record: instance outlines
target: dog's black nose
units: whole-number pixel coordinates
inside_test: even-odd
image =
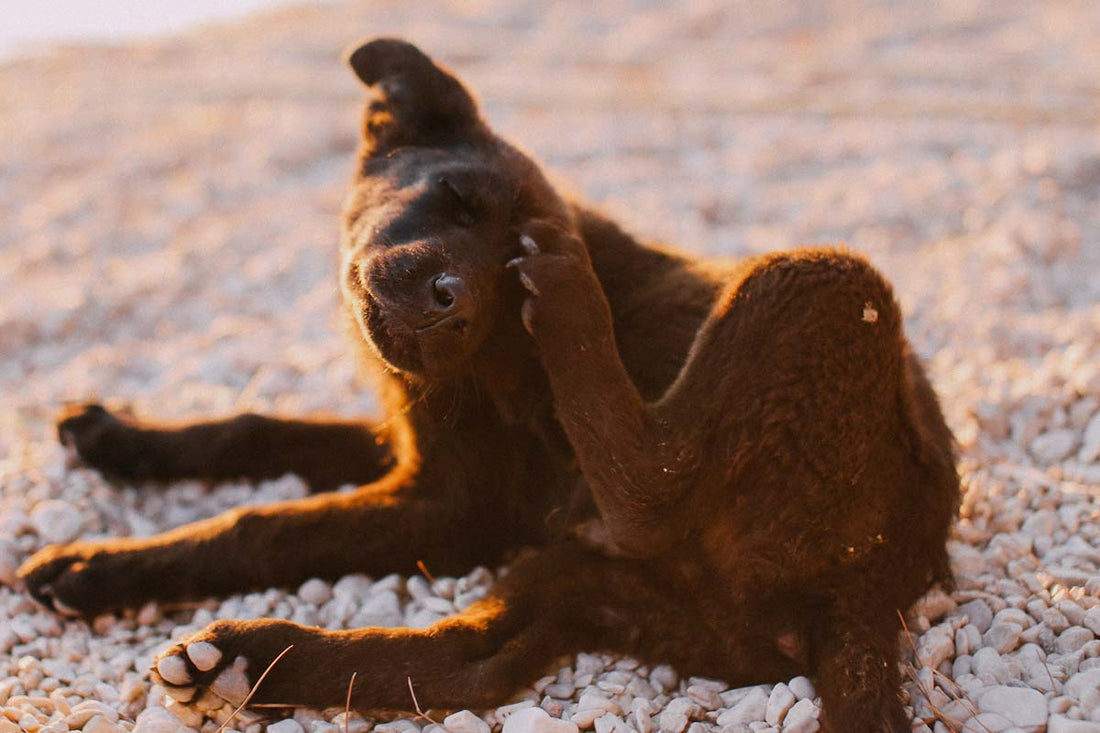
[[[459,310],[465,306],[469,296],[465,281],[460,277],[445,273],[436,278],[433,283],[432,292],[433,302],[436,309],[443,312],[454,310]]]

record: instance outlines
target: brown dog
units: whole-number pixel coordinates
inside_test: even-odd
[[[63,419],[58,432],[89,465],[126,480],[266,478],[295,471],[318,492],[354,482],[359,490],[240,510],[150,538],[84,542],[45,548],[20,570],[31,594],[62,612],[94,614],[119,605],[220,594],[353,573],[414,573],[417,561],[444,575],[513,562],[487,599],[425,630],[371,628],[333,632],[278,620],[220,621],[184,640],[158,661],[156,677],[182,699],[226,690],[214,680],[239,657],[251,683],[284,648],[294,645],[256,692],[254,702],[343,706],[348,679],[357,673],[352,704],[359,709],[408,709],[410,675],[423,708],[483,707],[498,704],[563,653],[605,649],[741,685],[812,675],[822,696],[825,729],[843,733],[910,729],[898,697],[898,613],[949,572],[944,542],[959,499],[952,440],[932,391],[902,334],[902,319],[889,286],[865,260],[839,250],[811,249],[775,254],[722,269],[640,243],[588,207],[560,197],[531,160],[490,131],[463,85],[407,42],[376,39],[350,54],[351,67],[376,96],[367,105],[357,177],[344,217],[342,285],[348,310],[378,365],[388,415],[382,425],[283,420],[254,416],[173,428],[134,423],[91,405]]]

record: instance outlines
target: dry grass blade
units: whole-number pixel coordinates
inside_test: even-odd
[[[354,683],[358,672],[353,672],[349,682],[346,699],[344,725],[344,733],[348,733],[349,731],[350,705]]]
[[[407,683],[417,716],[437,725],[446,730],[445,726],[424,713],[419,704],[412,684],[411,676],[407,676]]]
[[[227,719],[217,729],[216,733],[222,733],[228,726],[245,707],[254,695],[263,681],[274,667],[293,647],[293,645],[289,645],[270,663],[252,687],[246,697]]]
[[[435,580],[425,564],[422,560],[417,560],[416,564],[419,570],[430,583],[434,584]]]
[[[992,733],[989,728],[980,721],[976,720],[978,712],[972,702],[967,699],[964,691],[951,679],[937,670],[932,670],[933,678],[937,677],[950,684],[950,688],[945,687],[946,692],[950,697],[964,706],[975,721],[988,733]],[[914,666],[910,663],[907,667],[907,671],[914,682],[924,695],[937,720],[943,723],[953,733],[959,733],[954,723],[935,704],[931,698],[931,690],[927,690],[921,682]],[[902,612],[897,610],[901,624],[914,655],[914,659],[919,662],[917,649]],[[962,697],[954,692],[951,688],[963,693]]]
[[[950,684],[951,688],[943,686],[948,695],[958,702],[963,705],[974,718],[979,714],[977,709],[965,692],[955,681],[940,672],[933,670],[933,675],[942,681]],[[993,733],[985,724],[980,721],[975,721],[988,733]],[[959,691],[957,693],[950,688]]]
[[[924,695],[937,721],[941,722],[951,733],[960,733],[960,729],[956,727],[955,723],[931,700],[930,694],[926,691],[921,683],[915,668],[910,664],[906,666],[906,671],[910,678],[918,687]]]

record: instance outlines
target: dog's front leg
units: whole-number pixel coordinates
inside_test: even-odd
[[[635,556],[657,555],[685,532],[683,498],[697,476],[695,453],[684,432],[669,429],[645,403],[625,369],[616,345],[614,327],[607,299],[590,261],[584,242],[565,224],[538,221],[529,225],[519,238],[527,254],[511,262],[529,295],[521,308],[524,325],[536,341],[553,390],[557,415],[563,424],[611,537],[622,553]]]
[[[364,484],[384,476],[395,464],[390,444],[391,437],[364,421],[339,420],[334,418],[286,419],[244,413],[228,419],[170,425],[136,420],[110,411],[96,403],[67,407],[58,420],[58,437],[82,463],[120,480],[138,482],[164,482],[192,478],[214,481],[272,479],[291,472],[301,477],[314,492],[334,489],[345,484]]]
[[[462,514],[463,509],[431,499],[408,496],[396,477],[346,494],[324,494],[293,501],[242,508],[152,537],[86,541],[46,547],[30,558],[18,573],[35,599],[69,615],[90,615],[116,608],[137,606],[148,600],[173,601],[275,586],[291,586],[314,576],[332,578],[354,571],[382,575],[393,572],[414,573],[419,560],[440,573],[462,572],[479,563],[491,563],[499,558],[486,555],[486,546],[473,546],[468,540],[468,527],[477,521]]]

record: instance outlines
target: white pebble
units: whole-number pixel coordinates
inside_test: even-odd
[[[1100,689],[1100,669],[1093,669],[1086,671],[1077,673],[1070,678],[1066,683],[1064,687],[1066,694],[1072,697],[1079,699],[1083,697],[1086,693],[1092,690]]]
[[[38,535],[48,542],[57,544],[69,542],[77,538],[81,532],[83,524],[83,518],[80,512],[73,506],[66,502],[58,500],[51,500],[38,503],[30,513],[30,519],[33,526]]]
[[[184,729],[182,723],[173,715],[169,711],[159,707],[150,707],[139,714],[132,733],[181,733]]]
[[[796,697],[784,683],[778,683],[773,689],[771,694],[768,699],[765,715],[765,721],[773,726],[782,723],[787,713],[792,707],[796,701]]]
[[[818,719],[818,710],[811,699],[805,698],[795,703],[787,713],[784,722],[783,729],[784,733],[813,733],[821,728]]]
[[[288,718],[266,726],[269,733],[305,733],[304,729],[297,721],[292,718]]]
[[[718,716],[717,723],[722,726],[761,721],[765,719],[769,698],[769,694],[761,687],[755,687],[736,704]]]
[[[490,733],[490,728],[487,723],[469,710],[461,710],[446,717],[443,722],[443,726],[452,733]]]
[[[1042,693],[1029,688],[1003,686],[999,685],[988,688],[980,696],[977,701],[980,712],[997,714],[1010,721],[1018,727],[1028,728],[1041,726],[1047,720],[1047,703]]]
[[[303,583],[299,588],[297,594],[303,601],[319,606],[325,603],[332,598],[332,591],[328,583],[318,578],[311,578]]]
[[[552,718],[540,707],[531,707],[514,712],[505,719],[502,733],[580,733],[577,725],[571,722]]]
[[[939,625],[932,628],[921,637],[917,647],[917,658],[920,666],[936,670],[942,662],[951,657],[954,652],[954,635],[949,626]]]
[[[813,699],[816,695],[814,687],[811,681],[806,676],[799,676],[790,680],[787,684],[791,691],[795,694],[796,698],[800,700],[807,699]]]
[[[1049,720],[1047,726],[1047,733],[1100,733],[1100,722],[1092,722],[1076,720],[1060,715],[1052,715]]]
[[[1100,459],[1100,411],[1090,419],[1085,429],[1082,439],[1082,445],[1077,456],[1078,460],[1084,463],[1090,463]]]
[[[1021,625],[1005,622],[1003,623],[994,623],[983,637],[983,645],[994,649],[1000,654],[1005,654],[1015,649],[1019,642],[1022,631]]]

